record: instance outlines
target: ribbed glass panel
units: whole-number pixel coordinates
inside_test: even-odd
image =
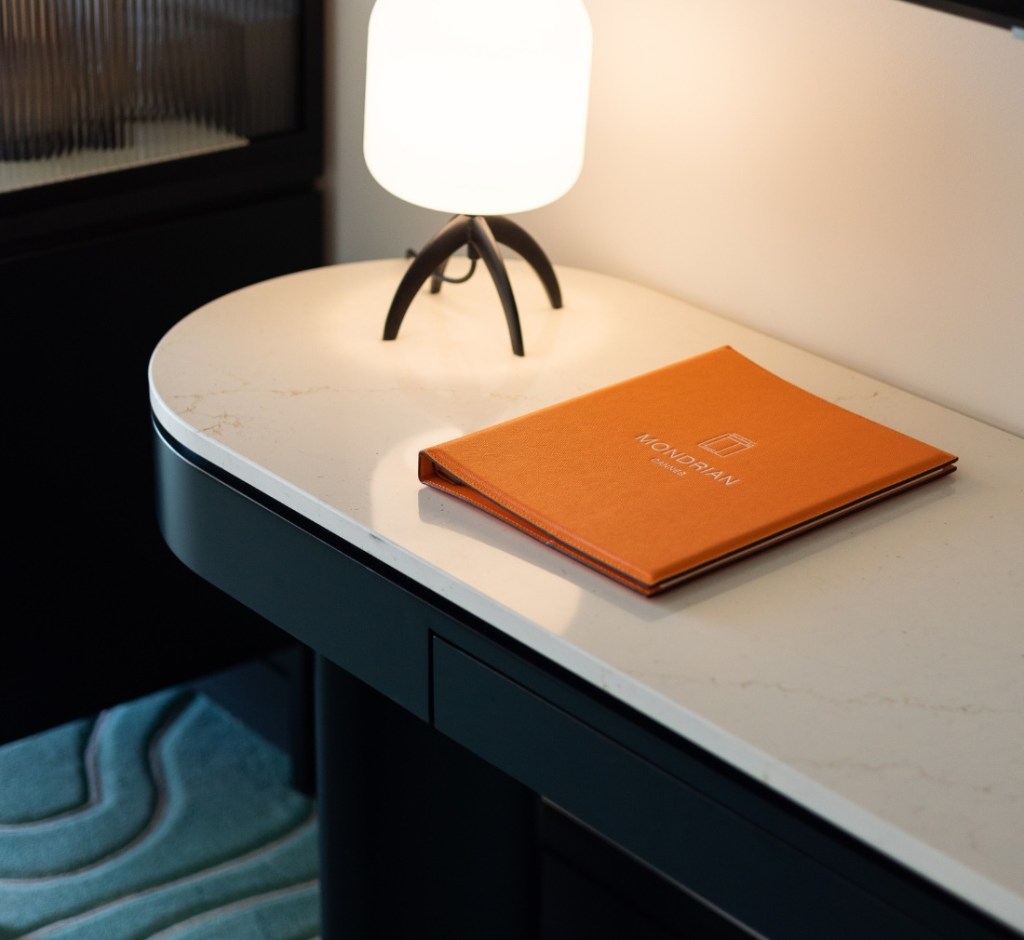
[[[299,0],[0,0],[0,192],[241,145],[256,137],[295,129],[298,120]]]

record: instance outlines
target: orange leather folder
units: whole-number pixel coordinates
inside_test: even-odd
[[[649,596],[849,512],[955,470],[956,457],[811,394],[764,369],[730,347],[722,347],[423,450],[418,457],[420,481],[466,501],[635,590]]]

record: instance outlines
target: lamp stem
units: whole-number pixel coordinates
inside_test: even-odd
[[[513,352],[520,356],[525,354],[518,312],[504,260],[498,246],[499,242],[514,250],[528,262],[542,281],[551,304],[556,309],[562,306],[561,292],[553,267],[537,242],[519,225],[506,217],[457,215],[446,223],[414,258],[398,288],[389,310],[384,329],[384,340],[394,340],[410,304],[427,278],[432,278],[431,293],[440,291],[445,268],[451,256],[462,246],[468,246],[471,257],[482,258],[492,277],[502,303],[508,326]]]

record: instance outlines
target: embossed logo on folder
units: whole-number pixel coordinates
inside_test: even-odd
[[[701,442],[698,446],[703,449],[719,457],[727,457],[750,449],[755,446],[754,442],[736,433],[726,433]]]
[[[692,454],[674,447],[669,443],[642,432],[633,439],[648,447],[662,457],[651,458],[653,463],[671,471],[678,476],[686,476],[686,473],[666,461],[672,461],[709,479],[713,479],[730,486],[740,482],[738,479]]]

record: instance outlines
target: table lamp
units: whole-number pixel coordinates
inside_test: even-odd
[[[582,168],[590,77],[591,27],[582,0],[377,0],[369,20],[363,156],[372,175],[387,191],[412,204],[453,214],[450,219],[413,259],[396,292],[385,322],[384,340],[395,339],[412,298],[429,278],[433,294],[446,282],[466,281],[481,258],[495,283],[505,313],[514,354],[525,354],[519,317],[499,242],[521,255],[539,275],[553,308],[562,307],[561,293],[552,265],[536,241],[505,214],[527,211],[553,202],[572,188]],[[469,273],[460,279],[444,275],[449,258],[465,246],[470,260]]]

